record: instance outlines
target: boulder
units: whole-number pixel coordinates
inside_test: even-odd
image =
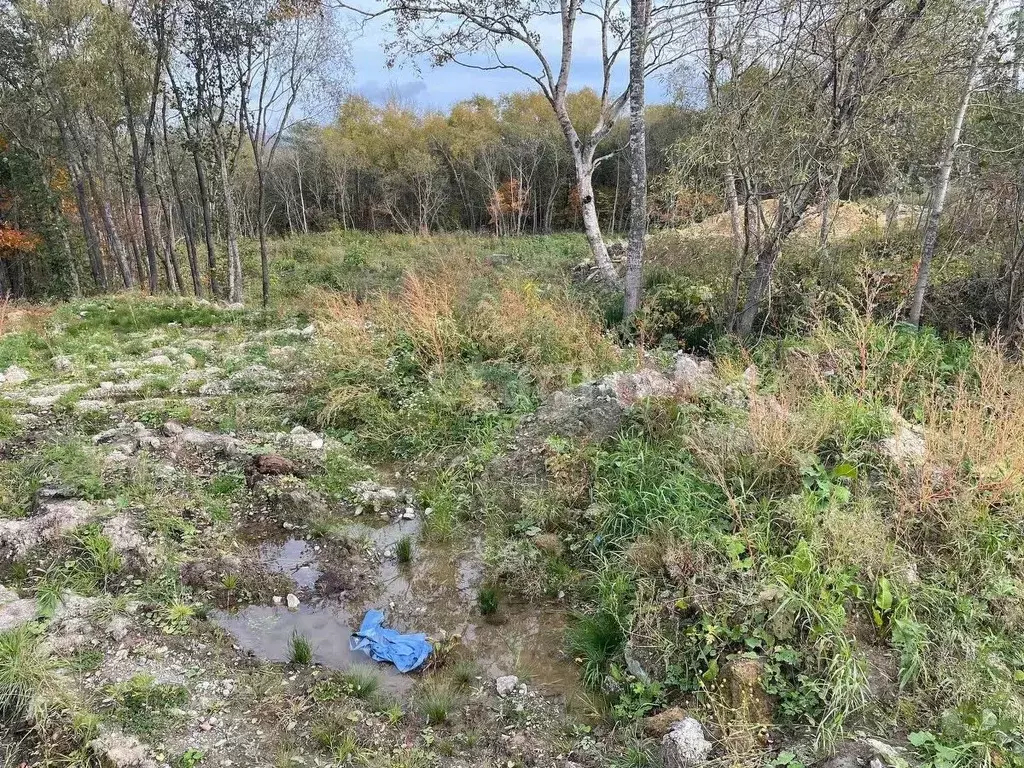
[[[879,451],[894,464],[905,469],[923,466],[926,456],[926,443],[923,429],[909,424],[901,419],[897,425],[894,434],[881,440],[878,445]]]
[[[499,696],[504,698],[514,693],[517,689],[519,685],[519,678],[514,675],[505,675],[497,678],[495,682],[496,691]]]
[[[19,558],[35,547],[55,539],[81,525],[88,523],[94,516],[94,509],[90,504],[79,500],[49,499],[40,502],[33,514],[27,517],[0,521],[0,558]]]
[[[105,731],[98,737],[90,742],[88,746],[103,768],[157,768],[158,763],[150,758],[148,748],[136,738],[117,731]]]
[[[649,736],[653,738],[661,738],[667,734],[675,724],[684,720],[688,717],[687,713],[678,706],[674,706],[654,715],[646,717],[642,722],[643,731]]]
[[[0,606],[0,633],[15,629],[33,620],[37,614],[37,604],[35,599],[17,599]]]
[[[152,572],[161,564],[161,559],[155,548],[149,544],[146,538],[133,521],[127,514],[120,514],[104,522],[102,532],[110,541],[113,547],[129,570],[142,574]]]
[[[705,763],[712,749],[712,745],[705,736],[703,727],[697,720],[691,717],[687,717],[672,725],[669,731],[663,736],[661,744],[661,755],[664,768],[695,768]]]
[[[0,384],[7,386],[17,386],[29,380],[30,376],[29,372],[19,366],[11,364],[8,368],[4,370],[0,379]]]
[[[673,379],[679,395],[684,396],[694,396],[702,394],[714,389],[718,383],[713,364],[709,361],[699,359],[688,353],[681,352],[676,355],[673,368]]]

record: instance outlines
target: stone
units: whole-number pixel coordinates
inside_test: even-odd
[[[179,356],[179,362],[185,367],[191,369],[196,368],[197,364],[198,364],[196,358],[187,352],[183,353]]]
[[[279,595],[273,595],[272,600],[274,605],[280,605],[282,604],[283,598]]]
[[[923,431],[920,427],[914,427],[901,419],[893,435],[883,439],[878,444],[879,451],[892,462],[900,467],[907,468],[919,467],[923,465],[926,457],[926,443]]]
[[[149,573],[161,564],[161,559],[155,549],[150,545],[133,520],[124,512],[104,522],[102,529],[103,534],[109,539],[113,548],[119,555],[128,569],[137,573]]]
[[[624,407],[628,407],[641,400],[652,398],[669,398],[675,396],[676,386],[669,378],[659,371],[651,369],[642,369],[634,372],[619,372],[612,374],[604,379],[603,383],[612,390],[617,401]]]
[[[295,463],[285,457],[275,454],[259,454],[253,457],[251,464],[252,472],[262,475],[297,475],[298,471]]]
[[[33,620],[37,614],[37,604],[35,599],[17,599],[0,606],[0,632],[15,629]]]
[[[689,396],[702,394],[714,388],[717,383],[713,364],[708,361],[702,361],[687,353],[681,352],[676,355],[673,370],[673,378],[679,394]]]
[[[131,624],[130,620],[126,617],[122,615],[116,615],[111,619],[106,628],[106,632],[114,641],[119,642],[123,641],[130,632]]]
[[[180,424],[174,421],[168,421],[163,426],[163,431],[166,437],[173,437],[182,434],[183,428]]]
[[[2,384],[6,386],[17,386],[29,380],[30,374],[24,368],[11,364],[3,373]]]
[[[695,768],[705,763],[712,749],[712,745],[705,736],[703,727],[697,720],[691,717],[687,717],[672,725],[668,733],[662,738],[661,747],[661,755],[664,768]]]
[[[325,444],[324,439],[315,433],[300,426],[296,426],[289,434],[290,441],[294,446],[311,450],[318,451],[323,449]]]
[[[19,595],[13,590],[8,588],[1,584],[0,585],[0,607],[19,600]]]
[[[300,605],[300,600],[295,594],[289,593],[286,598],[287,607],[291,610],[297,610]]]
[[[145,364],[151,366],[166,366],[168,367],[172,365],[172,361],[167,355],[159,354],[160,355],[155,355],[145,360]]]
[[[157,768],[158,763],[150,758],[148,748],[136,738],[117,731],[110,730],[102,733],[99,737],[90,741],[88,746],[103,768]]]
[[[643,731],[649,736],[653,738],[661,738],[670,731],[675,724],[687,718],[687,713],[681,708],[677,706],[673,706],[657,714],[646,717],[642,722]]]
[[[71,358],[60,354],[52,359],[52,365],[57,372],[68,372],[74,367]]]
[[[514,675],[505,675],[497,678],[495,682],[496,691],[499,696],[504,698],[514,693],[517,689],[519,685],[519,678]]]
[[[79,526],[90,522],[94,515],[94,509],[89,503],[77,500],[51,499],[39,504],[33,514],[27,517],[0,521],[0,557],[19,558],[35,547],[58,538],[65,533]]]

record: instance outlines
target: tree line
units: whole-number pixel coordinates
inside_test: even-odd
[[[997,263],[989,283],[1004,326],[1020,330],[1024,206],[1021,103],[1022,11],[993,0],[691,0],[586,0],[511,2],[507,0],[376,0],[330,8],[316,0],[45,0],[11,0],[0,12],[0,293],[31,297],[139,286],[242,301],[241,237],[259,241],[264,303],[270,299],[267,236],[342,228],[414,232],[465,229],[505,236],[579,229],[585,233],[601,278],[624,292],[627,315],[641,303],[646,232],[725,212],[731,224],[727,322],[740,335],[752,333],[788,239],[811,211],[821,215],[821,252],[829,250],[830,219],[840,200],[867,195],[926,201],[915,282],[907,288],[908,320],[919,323],[942,228],[957,215],[958,233],[984,245]],[[396,55],[519,73],[525,85],[521,92],[468,99],[441,113],[341,94],[350,67],[338,18],[388,23]],[[572,87],[578,39],[600,39],[600,78],[593,88]],[[677,94],[671,104],[645,104],[643,84],[658,76]],[[627,235],[626,274],[608,252],[607,240]],[[561,39],[542,38],[536,30],[557,19]],[[984,210],[984,222],[956,213]]]

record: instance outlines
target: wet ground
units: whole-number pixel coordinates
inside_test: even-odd
[[[434,642],[451,643],[454,636],[462,654],[475,661],[486,678],[514,674],[546,694],[572,700],[578,691],[578,669],[564,654],[565,611],[556,605],[503,603],[496,616],[483,618],[477,607],[477,594],[483,578],[482,541],[472,537],[460,546],[428,543],[419,536],[420,520],[400,520],[378,527],[354,521],[345,526],[347,535],[367,542],[373,585],[368,597],[343,594],[329,598],[312,597],[293,611],[283,605],[252,605],[232,611],[215,611],[211,618],[234,637],[236,644],[267,661],[288,661],[293,633],[301,634],[312,642],[315,661],[330,668],[344,669],[354,664],[373,664],[363,653],[349,651],[349,640],[369,608],[383,609],[390,627],[409,632],[425,632]],[[310,595],[319,579],[330,577],[328,562],[320,557],[320,545],[299,538],[260,545],[260,556],[266,568],[289,575],[294,582],[296,594]],[[410,688],[414,677],[400,674],[389,665],[378,665],[385,687],[398,692]],[[400,565],[395,558],[395,544],[406,535],[413,539],[412,562]]]

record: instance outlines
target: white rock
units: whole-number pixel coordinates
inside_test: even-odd
[[[37,604],[34,599],[27,598],[15,600],[0,606],[0,632],[14,629],[33,620],[37,614]]]
[[[11,364],[3,373],[3,378],[2,383],[7,386],[16,386],[22,384],[30,378],[30,374],[24,369],[19,366]]]
[[[52,363],[55,370],[59,372],[66,372],[71,370],[73,366],[71,358],[61,355],[52,359]]]
[[[168,356],[160,354],[162,355],[155,355],[147,359],[144,363],[150,366],[171,366],[172,362]]]
[[[697,720],[690,716],[673,724],[669,732],[663,737],[661,745],[661,754],[664,768],[694,768],[704,763],[712,749],[712,744],[706,739],[703,728]]]
[[[16,592],[0,584],[0,607],[17,601],[19,598]]]
[[[289,593],[286,598],[287,605],[290,610],[295,610],[299,608],[300,602],[299,598],[295,594]]]
[[[519,684],[519,678],[514,675],[505,675],[497,678],[495,682],[496,690],[497,694],[502,698],[506,697],[515,692]]]
[[[278,595],[274,595],[272,598],[273,602],[276,606],[281,604],[283,599],[282,597]]]

